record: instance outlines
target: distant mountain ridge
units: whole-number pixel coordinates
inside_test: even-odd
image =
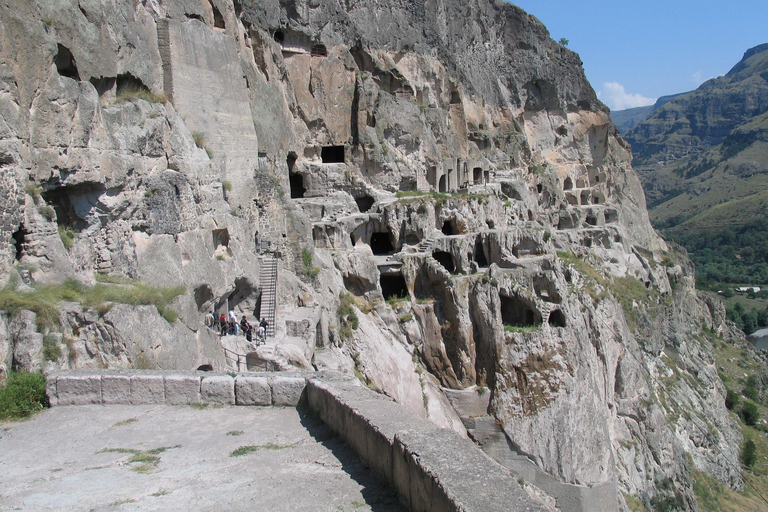
[[[625,134],[652,115],[657,109],[676,98],[686,93],[680,93],[661,97],[652,105],[644,106],[621,110],[613,111],[610,114],[613,121],[615,123],[621,134]]]

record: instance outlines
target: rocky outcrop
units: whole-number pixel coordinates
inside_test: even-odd
[[[42,366],[44,343],[60,348],[48,367],[194,369],[315,367],[345,371],[439,425],[467,435],[467,418],[449,402],[443,389],[490,391],[484,415],[501,426],[516,456],[529,458],[556,483],[612,489],[609,501],[625,507],[621,492],[649,500],[665,493],[683,508],[695,509],[689,462],[737,488],[742,482],[723,458],[735,460],[739,438],[724,409],[723,392],[702,328],[719,330],[725,320],[697,297],[687,260],[677,257],[650,227],[640,182],[630,166],[630,153],[583,75],[578,56],[550,39],[544,26],[518,8],[501,1],[382,3],[378,2],[189,0],[184,2],[118,2],[118,6],[15,2],[1,6],[0,89],[3,219],[0,231],[3,277],[8,283],[90,285],[182,287],[186,290],[170,302],[179,319],[167,314],[165,303],[133,305],[113,299],[97,304],[61,297],[59,318],[15,335],[10,310],[0,327],[5,368]],[[254,349],[243,339],[220,339],[204,323],[207,312],[233,309],[252,320],[271,291],[259,280],[263,258],[278,259],[276,337]],[[688,409],[717,427],[704,436]]]

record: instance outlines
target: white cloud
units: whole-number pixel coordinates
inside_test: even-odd
[[[656,99],[645,97],[640,94],[631,94],[626,92],[624,86],[617,82],[607,82],[603,84],[603,89],[597,93],[599,99],[607,105],[612,110],[621,110],[643,106],[651,105],[655,103]]]

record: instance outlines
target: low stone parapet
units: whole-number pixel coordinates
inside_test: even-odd
[[[239,374],[235,376],[224,373],[198,372],[174,372],[131,370],[110,370],[90,371],[83,370],[63,372],[47,376],[47,392],[51,406],[98,404],[106,405],[119,404],[129,405],[150,404],[182,405],[189,404],[200,404],[282,406],[297,406],[302,398],[306,384],[306,377],[301,374]]]

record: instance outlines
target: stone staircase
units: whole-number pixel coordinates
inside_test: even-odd
[[[421,253],[431,253],[434,244],[436,240],[436,233],[433,233],[432,235],[425,239],[420,242],[416,247],[416,252]]]
[[[268,325],[266,335],[269,338],[275,336],[276,291],[277,285],[278,259],[270,257],[261,257],[260,282],[262,291],[259,315],[259,319],[267,319]]]

